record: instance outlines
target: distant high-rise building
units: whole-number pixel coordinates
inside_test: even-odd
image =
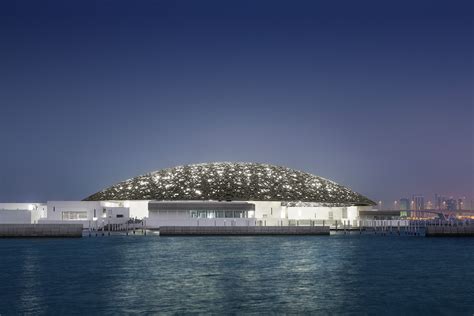
[[[456,199],[452,198],[451,198],[447,200],[446,201],[446,209],[449,211],[456,211],[457,209],[457,203]]]
[[[425,208],[424,201],[424,196],[422,195],[413,195],[412,201],[413,203],[412,209],[415,210],[422,210]]]
[[[446,207],[446,202],[445,204],[446,199],[445,197],[437,194],[435,194],[435,209],[440,210],[445,209]]]
[[[435,193],[435,210],[439,210],[441,209],[441,205],[443,202],[443,197],[437,193]]]
[[[406,198],[401,198],[399,201],[399,206],[400,210],[409,210],[410,208],[410,200]]]
[[[426,209],[429,210],[433,209],[433,202],[432,204],[431,200],[427,202],[425,206]]]
[[[467,198],[463,197],[461,197],[458,199],[457,208],[459,210],[464,210],[466,206],[465,205],[465,199]]]

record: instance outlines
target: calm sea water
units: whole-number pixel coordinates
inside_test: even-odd
[[[0,315],[20,314],[118,314],[141,313],[253,313],[374,314],[425,314],[474,315],[474,239],[462,238],[385,237],[368,235],[337,235],[333,236],[283,237],[190,237],[120,236],[73,239],[0,239]]]

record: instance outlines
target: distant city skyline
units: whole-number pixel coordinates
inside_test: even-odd
[[[424,209],[445,210],[474,210],[474,199],[469,199],[465,196],[450,196],[439,194],[435,194],[431,197],[420,194],[412,194],[411,198],[403,197],[389,201],[378,201],[378,205],[382,207],[382,209],[416,210]]]
[[[128,1],[26,1],[0,2],[0,70],[0,202],[23,201],[78,200],[114,183],[163,168],[192,163],[224,161],[258,162],[285,166],[334,180],[374,200],[389,203],[418,194],[434,202],[434,194],[474,199],[473,62],[473,1],[350,1],[328,2],[302,1],[142,1],[132,4]]]

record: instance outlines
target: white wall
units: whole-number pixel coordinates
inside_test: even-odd
[[[351,207],[347,207],[347,219],[351,221],[352,222],[357,221],[355,220],[359,219],[359,208],[356,206],[349,206]]]
[[[35,224],[38,223],[39,220],[46,218],[47,214],[47,207],[46,205],[42,205],[44,206],[38,208],[31,211],[31,223]]]
[[[46,210],[46,204],[38,203],[0,203],[0,210],[27,210],[42,209]]]
[[[148,208],[148,200],[144,200],[142,201],[124,201],[124,205],[125,207],[129,207],[130,211],[130,218],[134,218],[141,219],[147,218],[149,216],[148,213],[149,213]]]
[[[143,219],[148,217],[148,204],[149,200],[135,200],[137,201],[129,200],[117,200],[115,201],[112,200],[108,201],[103,201],[99,202],[102,208],[115,207],[124,207],[129,209],[129,217],[132,218]]]
[[[32,207],[33,203],[0,203],[0,210],[27,210],[32,209]]]
[[[0,224],[31,224],[32,222],[31,215],[31,211],[23,209],[24,210],[9,210],[4,209],[0,210]]]
[[[74,223],[82,223],[84,228],[100,226],[108,224],[118,224],[127,222],[129,218],[129,208],[120,206],[124,204],[117,202],[89,201],[48,201],[47,206],[47,219],[41,219],[40,222],[45,223],[63,223],[67,222]],[[63,220],[63,212],[87,212],[86,218],[82,219],[71,219]],[[122,217],[117,217],[117,215],[122,215]]]
[[[267,201],[248,201],[248,203],[252,203],[255,204],[255,218],[264,219],[271,219],[269,218],[277,219],[286,218],[286,209],[288,208],[281,206],[281,202]]]
[[[94,214],[94,208],[96,211],[96,218],[102,217],[102,211],[103,207],[101,207],[100,202],[92,201],[47,201],[47,220],[52,221],[62,221],[63,219],[62,212],[87,212],[87,220],[93,220]]]
[[[355,206],[345,207],[326,207],[322,206],[312,207],[293,207],[281,206],[281,202],[251,201],[249,203],[255,203],[255,218],[259,220],[264,220],[271,225],[277,224],[280,225],[282,219],[295,220],[329,220],[332,211],[332,219],[340,221],[343,220],[350,221],[354,221],[358,219],[359,215],[358,211],[360,207]]]
[[[0,223],[9,224],[28,224],[37,223],[39,219],[46,217],[46,211],[47,207],[46,204],[36,203],[0,203]]]
[[[339,220],[339,221],[343,219],[343,207],[320,207],[288,207],[288,219],[295,220],[330,220],[331,216],[333,220]],[[332,216],[330,215],[332,211]]]

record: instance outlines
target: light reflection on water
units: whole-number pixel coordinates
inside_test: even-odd
[[[20,294],[18,302],[20,310],[29,311],[33,311],[42,305],[42,294],[40,291],[40,287],[39,277],[37,273],[39,269],[38,262],[38,249],[27,247],[29,248],[20,249],[21,253],[19,257],[23,259],[17,260],[17,264],[20,266],[20,270],[18,284]],[[14,304],[10,300],[9,304]]]
[[[474,292],[474,240],[466,238],[436,239],[410,237],[350,236],[337,236],[291,237],[189,237],[121,236],[74,239],[0,239],[0,315],[24,313],[43,314],[104,314],[151,312],[239,313],[290,312],[377,314],[390,311],[394,314],[405,313],[438,313],[471,315],[474,311],[472,296]]]

